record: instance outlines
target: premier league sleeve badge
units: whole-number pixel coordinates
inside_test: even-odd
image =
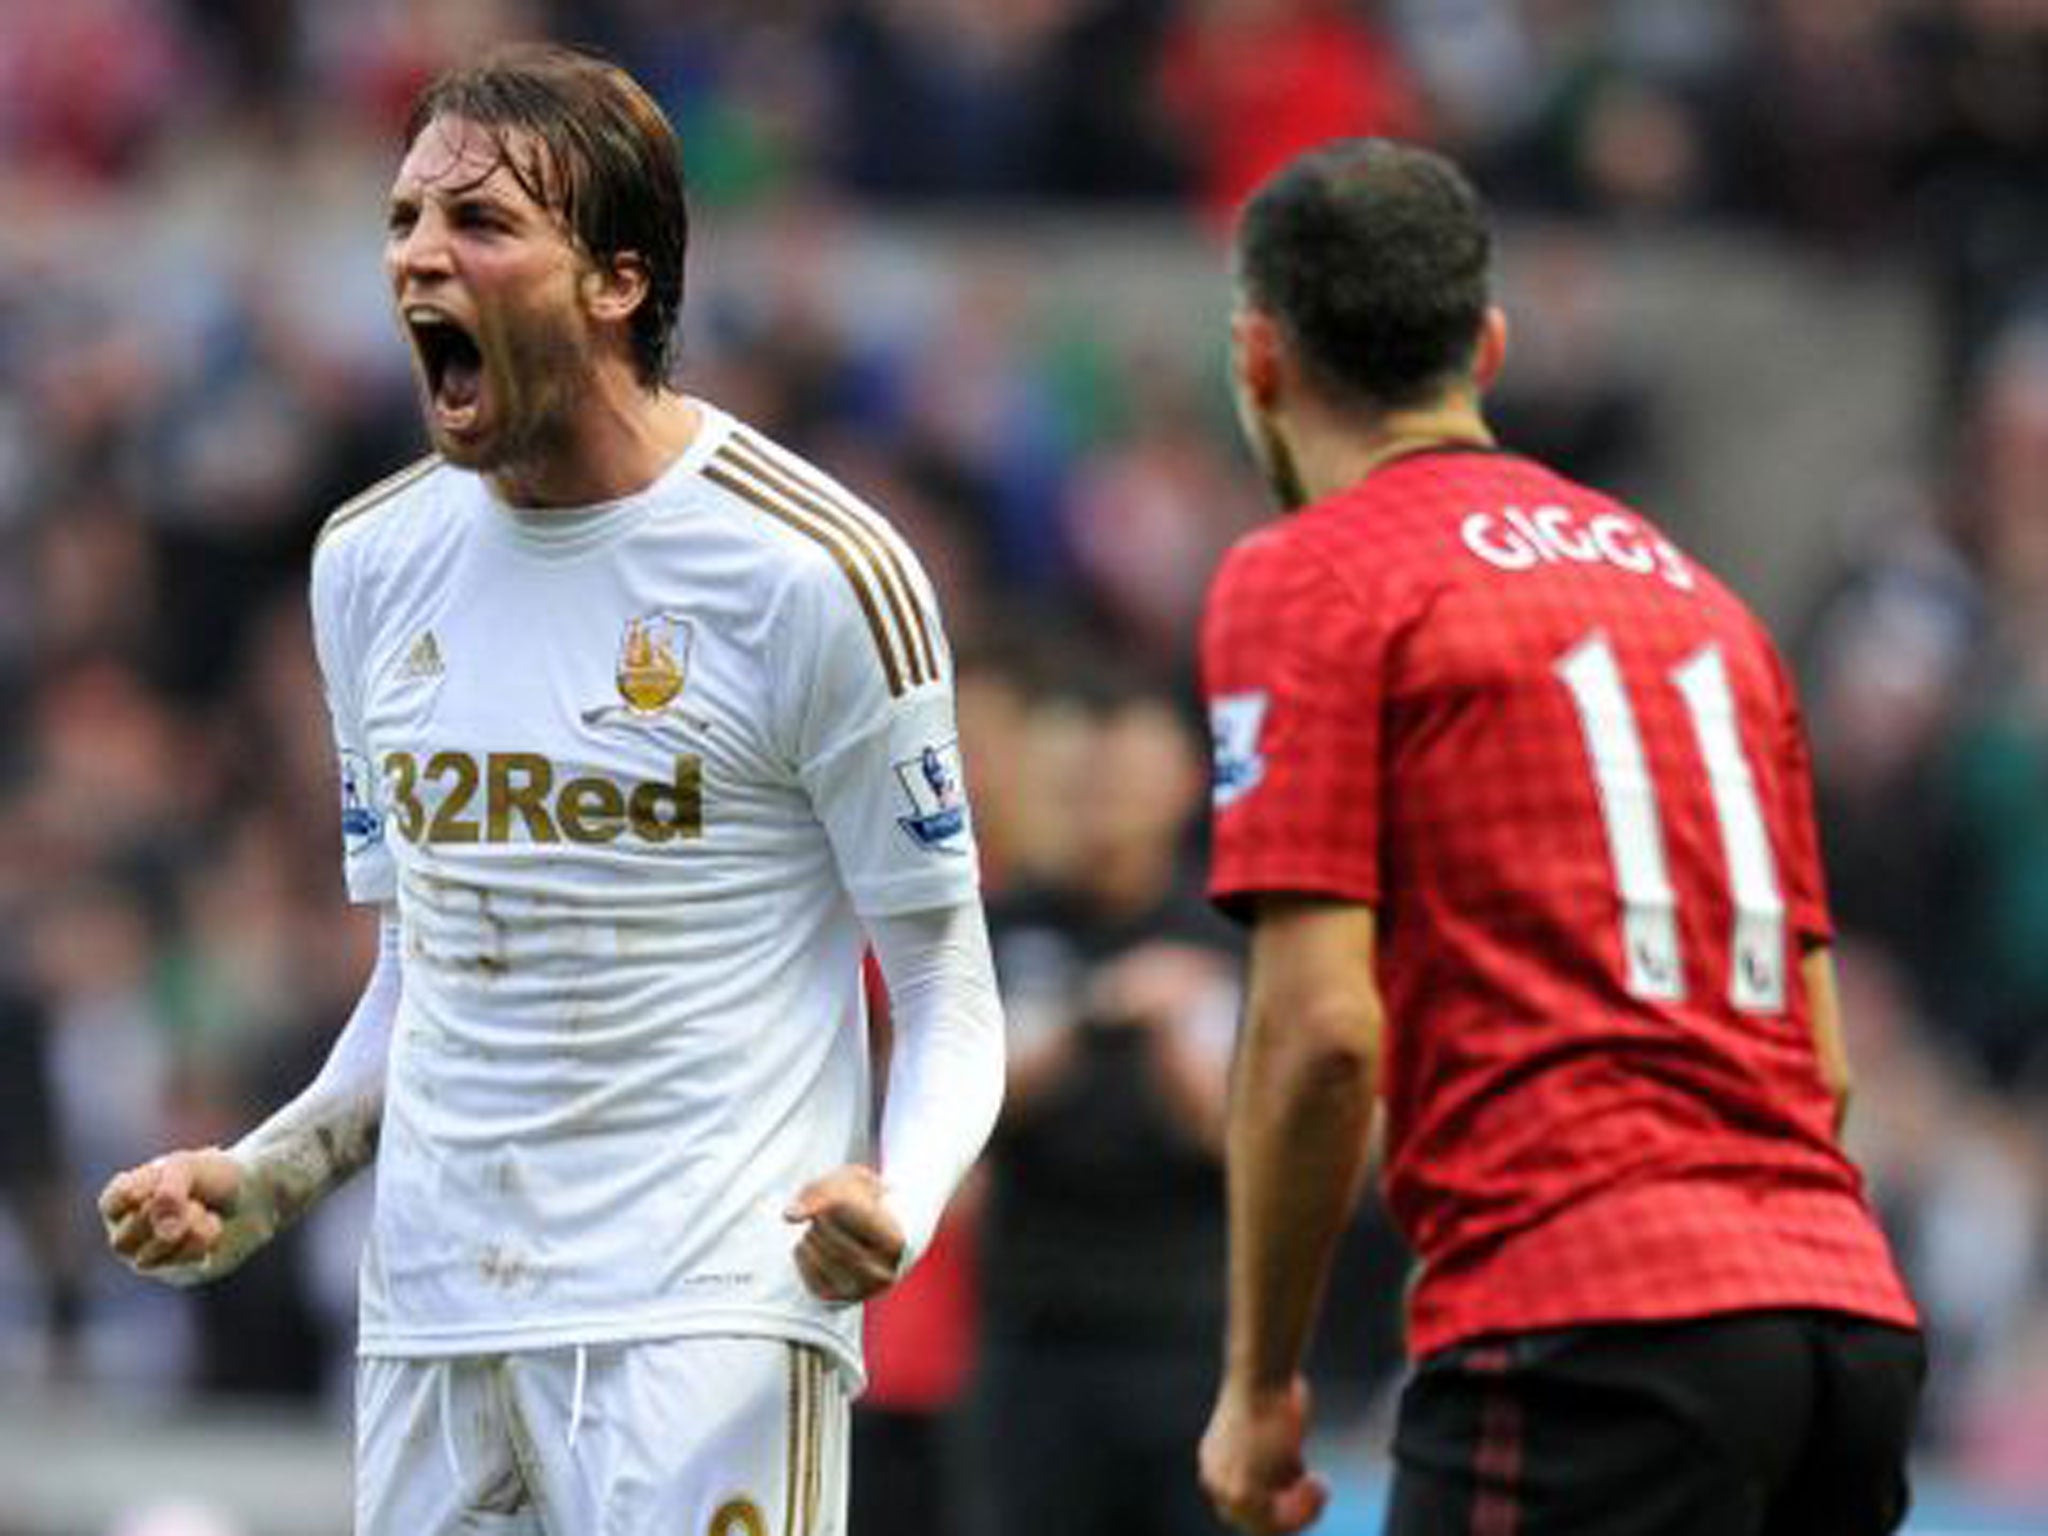
[[[968,812],[957,739],[926,746],[917,756],[895,762],[894,769],[912,812],[898,818],[899,824],[919,847],[931,851],[952,852],[963,851]]]
[[[351,749],[341,751],[338,768],[341,805],[340,819],[345,852],[350,855],[362,854],[382,841],[385,821],[376,804],[376,791],[369,762],[363,754]]]

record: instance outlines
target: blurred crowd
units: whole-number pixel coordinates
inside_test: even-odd
[[[1233,944],[1197,921],[1201,748],[1186,708],[1193,619],[1218,552],[1264,514],[1220,390],[1221,281],[1181,312],[1170,345],[1082,305],[1023,298],[1032,220],[1146,217],[1220,265],[1212,234],[1242,191],[1288,151],[1339,132],[1418,135],[1463,156],[1512,220],[1542,220],[1551,268],[1654,223],[1727,230],[1831,264],[1900,263],[1919,273],[1935,320],[1915,472],[1882,485],[1845,472],[1842,505],[1796,509],[1836,530],[1831,575],[1786,638],[1806,683],[1860,1085],[1853,1134],[1936,1333],[1929,1455],[1978,1485],[2048,1494],[2048,553],[2048,0],[1386,0],[699,0],[75,0],[0,5],[0,1381],[342,1399],[364,1190],[354,1189],[236,1279],[190,1296],[136,1283],[100,1254],[90,1196],[108,1172],[169,1145],[227,1141],[311,1074],[367,972],[372,937],[340,894],[331,761],[302,602],[306,552],[327,509],[419,451],[405,359],[376,308],[376,194],[408,96],[435,69],[505,35],[597,42],[649,82],[681,126],[702,229],[744,231],[745,262],[697,261],[684,322],[687,383],[821,461],[890,512],[934,571],[961,659],[963,722],[1022,1082],[977,1196],[877,1345],[876,1417],[910,1469],[973,1450],[948,1428],[961,1402],[1006,1425],[1099,1396],[1107,1345],[1207,1370],[1219,1240],[1213,1107],[1228,1049]],[[1508,442],[1658,507],[1656,383],[1600,348],[1602,292],[1535,274],[1524,362],[1497,415]],[[1340,1401],[1368,1410],[1399,1349],[1352,1298],[1398,1294],[1400,1259],[1368,1211],[1324,1355]],[[1182,1218],[1145,1233],[1141,1274],[1064,1273],[1044,1258],[1152,1195]],[[869,222],[934,214],[982,231],[976,257],[944,271],[863,243]],[[1542,338],[1573,305],[1589,311],[1546,356]]]

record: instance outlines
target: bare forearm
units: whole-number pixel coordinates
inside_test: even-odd
[[[1824,946],[1808,949],[1802,958],[1802,981],[1805,988],[1817,1059],[1825,1085],[1834,1102],[1834,1129],[1838,1138],[1844,1132],[1853,1090],[1853,1077],[1844,1041],[1835,969],[1831,950]]]
[[[1252,1021],[1232,1092],[1227,1134],[1230,1190],[1230,1295],[1226,1374],[1248,1391],[1284,1388],[1299,1367],[1320,1301],[1331,1257],[1364,1171],[1373,1100],[1371,1057],[1361,1052],[1286,1037],[1293,1021]]]

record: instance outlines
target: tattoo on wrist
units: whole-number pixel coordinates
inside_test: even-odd
[[[375,1154],[381,1125],[381,1099],[360,1100],[310,1123],[280,1126],[252,1148],[251,1169],[256,1192],[274,1229],[279,1231],[298,1220],[308,1208],[371,1161]]]

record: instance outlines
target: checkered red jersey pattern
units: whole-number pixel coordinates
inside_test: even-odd
[[[1387,463],[1360,485],[1244,539],[1219,573],[1204,625],[1204,680],[1218,737],[1213,896],[1231,908],[1257,892],[1318,892],[1375,906],[1388,1028],[1384,1078],[1389,1206],[1423,1261],[1410,1306],[1410,1348],[1419,1355],[1488,1332],[1782,1307],[1822,1307],[1908,1325],[1915,1315],[1851,1165],[1836,1146],[1798,965],[1802,945],[1829,937],[1803,729],[1786,672],[1762,627],[1732,594],[1635,513],[1520,458],[1482,451],[1432,450]]]

